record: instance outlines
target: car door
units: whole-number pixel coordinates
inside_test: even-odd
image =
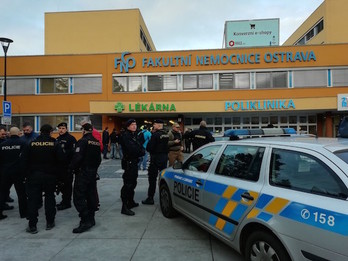
[[[267,223],[272,225],[272,229],[285,241],[292,242],[294,248],[298,249],[298,256],[302,255],[309,256],[313,255],[332,260],[342,260],[342,255],[348,258],[348,250],[345,243],[348,236],[348,205],[347,201],[348,193],[347,187],[344,181],[348,179],[340,168],[324,155],[312,150],[301,148],[274,147],[272,150],[269,166],[269,178],[264,187],[262,194],[264,204],[260,208],[258,212],[268,216]],[[273,206],[276,201],[283,203],[276,208]]]
[[[240,144],[228,144],[224,149],[212,173],[208,176],[205,185],[204,202],[204,207],[208,213],[207,225],[216,233],[230,240],[234,238],[239,224],[255,205],[263,185],[264,179],[260,178],[260,174],[262,170],[265,147]]]
[[[173,176],[173,201],[175,206],[183,213],[201,222],[204,220],[205,211],[202,208],[204,197],[204,190],[205,182],[209,174],[211,164],[219,152],[222,145],[220,144],[213,145],[209,145],[197,150],[185,161],[181,170],[175,172]]]

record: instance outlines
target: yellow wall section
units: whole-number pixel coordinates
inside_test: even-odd
[[[319,44],[348,43],[348,27],[344,25],[346,25],[346,15],[348,8],[348,0],[325,0],[303,23],[284,43],[283,45],[293,45],[305,35],[321,18],[324,18],[324,29],[319,34],[315,36],[306,43],[306,45]]]
[[[72,54],[95,53],[107,53],[120,52],[126,50],[133,52],[136,51],[146,51],[140,39],[140,25],[141,25],[150,45],[155,49],[150,35],[143,20],[139,9],[131,9],[127,10],[114,10],[92,11],[70,12],[45,13],[45,54]]]

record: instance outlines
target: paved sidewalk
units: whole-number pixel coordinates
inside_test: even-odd
[[[120,192],[122,184],[121,174],[116,171],[114,165],[119,163],[114,160],[107,160],[102,162],[101,171],[101,177],[105,174],[102,169],[114,169],[113,178],[102,178],[98,183],[98,188],[101,206],[100,210],[96,215],[96,226],[89,231],[78,235],[72,233],[72,229],[78,225],[79,221],[78,215],[74,207],[66,210],[57,212],[55,228],[49,231],[45,231],[45,220],[43,207],[40,211],[38,227],[39,232],[33,235],[25,232],[27,225],[27,220],[19,218],[18,207],[15,200],[15,209],[3,212],[10,217],[0,222],[0,260],[60,260],[130,260],[134,261],[161,260],[197,260],[201,261],[208,260],[220,261],[218,260],[242,260],[241,256],[227,246],[210,235],[188,219],[182,216],[172,219],[165,218],[161,213],[158,202],[158,193],[154,206],[147,206],[141,205],[134,209],[136,215],[131,217],[120,214],[121,207]],[[146,174],[139,176],[135,198],[138,203],[145,198],[148,184]],[[11,196],[16,199],[15,193],[12,188]],[[58,195],[57,202],[61,200]]]

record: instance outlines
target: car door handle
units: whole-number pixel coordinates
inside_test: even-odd
[[[249,193],[250,192],[243,192],[245,193],[241,194],[241,197],[249,200],[254,200],[254,196],[253,198]]]
[[[196,185],[202,186],[203,184],[201,180],[197,180],[196,183]]]

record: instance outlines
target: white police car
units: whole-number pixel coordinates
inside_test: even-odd
[[[159,181],[161,210],[164,216],[170,218],[178,212],[182,213],[243,254],[246,260],[332,260],[336,261],[348,259],[348,139],[320,138],[305,136],[291,136],[289,137],[273,137],[214,142],[206,145],[193,152],[183,164],[177,163],[171,168],[164,170]]]

